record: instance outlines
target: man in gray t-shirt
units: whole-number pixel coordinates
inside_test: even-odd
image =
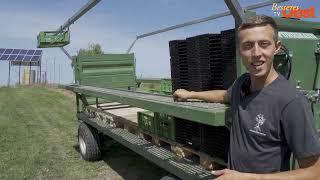
[[[238,28],[238,50],[244,65],[249,73],[244,74],[236,80],[232,86],[227,90],[218,90],[199,92],[192,92],[181,89],[177,90],[173,95],[176,100],[181,101],[194,98],[212,102],[229,103],[231,108],[232,117],[228,169],[212,172],[219,179],[271,179],[320,179],[320,142],[315,127],[313,116],[310,105],[304,95],[286,80],[283,76],[278,74],[273,66],[274,55],[279,51],[281,44],[278,38],[278,32],[276,24],[272,18],[265,16],[256,16],[249,19]],[[291,152],[297,158],[300,169],[289,171],[289,163]]]
[[[250,74],[245,74],[240,77],[228,91],[228,96],[230,100],[233,121],[231,129],[231,136],[229,156],[229,168],[243,172],[266,173],[275,172],[288,171],[290,163],[290,156],[292,152],[298,157],[306,157],[320,154],[320,147],[319,138],[316,131],[310,106],[305,96],[292,85],[281,75],[280,75],[267,86],[259,90],[248,92],[243,92],[246,87],[251,85]]]

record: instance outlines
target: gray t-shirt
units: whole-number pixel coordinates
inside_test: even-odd
[[[282,76],[280,75],[269,85],[258,91],[250,92],[250,78],[249,74],[244,74],[236,80],[232,87],[228,89],[228,94],[230,101],[232,117],[232,122],[230,138],[229,161],[229,168],[242,172],[261,173],[267,173],[285,171],[289,170],[291,152],[297,157],[305,157],[320,154],[320,144],[319,137],[316,131],[313,115],[311,107],[303,93],[299,91]]]

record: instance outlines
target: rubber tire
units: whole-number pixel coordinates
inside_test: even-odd
[[[93,128],[86,124],[87,123],[81,122],[78,129],[78,141],[80,152],[81,155],[84,160],[89,161],[96,161],[101,159],[101,145],[99,137],[97,130]]]
[[[169,175],[164,176],[159,180],[183,180],[171,174]]]

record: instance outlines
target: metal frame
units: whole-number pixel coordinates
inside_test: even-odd
[[[229,9],[231,13],[235,19],[236,24],[239,25],[243,22],[245,21],[245,16],[244,11],[241,7],[238,1],[236,0],[224,0],[224,1]]]
[[[19,64],[19,87],[21,83],[21,61]]]
[[[86,4],[77,12],[62,25],[57,29],[57,31],[61,31],[65,29],[70,27],[70,25],[71,25],[86,13],[91,9],[102,0],[91,0]],[[73,59],[67,51],[67,50],[62,47],[59,48],[67,55],[67,56],[72,62],[73,60]]]
[[[203,180],[210,180],[214,177],[210,172],[204,169],[204,168],[197,164],[185,159],[177,159],[175,155],[171,152],[150,142],[140,138],[136,135],[132,134],[125,130],[119,128],[113,127],[97,119],[91,118],[87,115],[83,113],[77,113],[78,119],[88,124],[104,134],[108,136],[142,156],[166,170],[185,180],[192,180],[196,179]]]
[[[148,33],[137,36],[136,38],[131,44],[126,53],[129,53],[135,44],[137,40],[146,37],[165,32],[184,27],[204,22],[208,21],[222,17],[227,16],[232,14],[235,18],[237,23],[238,22],[242,22],[244,18],[244,13],[237,0],[225,0],[225,2],[230,10],[225,12],[209,16],[205,18],[195,20],[187,22],[173,26],[168,27],[163,29]],[[101,1],[102,0],[91,0],[85,5],[77,12],[62,25],[57,29],[57,31],[61,31],[67,28],[81,17]],[[279,3],[284,2],[289,0],[270,0],[268,1],[259,3],[248,6],[243,9],[247,10],[251,10],[267,6],[273,3]],[[74,60],[73,59],[71,55],[67,51],[64,47],[60,47],[60,48],[67,56],[72,62]]]
[[[126,52],[127,53],[129,53],[135,44],[138,39],[142,39],[142,38],[158,34],[181,28],[188,26],[205,22],[223,17],[227,16],[232,15],[235,17],[236,22],[241,22],[244,18],[244,10],[252,10],[271,5],[271,4],[276,3],[281,3],[290,0],[271,0],[264,2],[254,4],[246,7],[242,10],[237,0],[225,0],[226,3],[228,7],[231,11],[227,11],[209,16],[207,17],[191,21],[186,22],[176,25],[165,28],[151,32],[140,35],[138,35],[134,41],[131,44]]]
[[[8,62],[9,66],[8,64],[8,79],[7,86],[9,87],[10,86],[11,74],[11,62]]]
[[[87,107],[88,103],[83,95],[96,97],[104,99],[110,101],[118,102],[124,104],[141,108],[156,112],[162,113],[181,118],[186,119],[204,124],[216,126],[229,126],[231,121],[230,120],[229,113],[225,113],[230,110],[226,105],[222,104],[214,103],[207,103],[199,101],[183,102],[173,102],[172,98],[171,96],[150,94],[148,93],[134,92],[125,90],[106,88],[100,88],[88,86],[76,85],[71,85],[64,87],[76,93],[82,94],[78,97],[81,101]]]

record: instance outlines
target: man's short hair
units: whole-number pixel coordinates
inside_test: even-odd
[[[257,16],[253,16],[246,18],[244,22],[240,25],[238,29],[238,33],[242,30],[243,30],[255,27],[270,25],[273,28],[274,32],[274,39],[277,43],[278,39],[278,28],[274,19],[268,16],[262,15],[255,15]]]

